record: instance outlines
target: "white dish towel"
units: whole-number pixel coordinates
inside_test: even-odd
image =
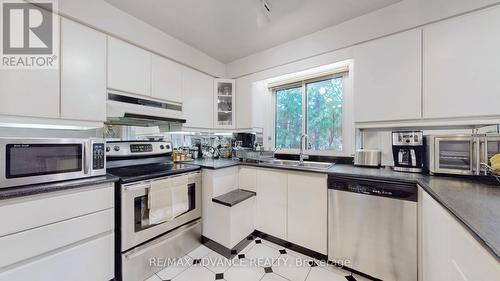
[[[169,221],[174,218],[172,204],[172,191],[167,180],[162,180],[158,181],[151,182],[151,187],[149,188],[148,197],[149,219],[149,224],[156,224]]]
[[[178,216],[187,211],[188,211],[189,207],[189,201],[187,184],[182,184],[184,185],[178,185],[171,187],[172,195],[172,202],[173,216],[174,218]]]

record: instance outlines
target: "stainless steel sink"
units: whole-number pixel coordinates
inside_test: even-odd
[[[275,166],[279,167],[280,166],[293,168],[300,169],[324,170],[328,169],[334,165],[334,163],[317,162],[309,161],[304,161],[303,164],[300,164],[299,161],[289,160],[285,160],[273,159],[271,160],[265,160],[260,163],[264,165]]]

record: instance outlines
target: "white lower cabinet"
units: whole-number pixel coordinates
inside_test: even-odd
[[[63,192],[55,194],[50,193],[12,201],[8,200],[0,201],[0,221],[2,221],[2,228],[0,228],[0,237],[55,223],[98,211],[113,208],[114,202],[113,190],[112,185],[106,184],[101,185],[92,186],[71,192]],[[17,216],[12,216],[12,214],[17,214]]]
[[[421,235],[422,247],[421,251],[422,257],[422,280],[427,281],[456,281],[499,280],[500,276],[500,263],[481,245],[475,240],[469,232],[436,201],[433,198],[420,188],[421,196],[421,205],[422,223],[420,235]]]
[[[450,251],[450,247],[448,239],[450,235],[449,231],[450,217],[442,207],[424,191],[421,191],[422,195],[421,204],[422,224],[421,231],[422,251],[423,259],[422,257],[423,280],[428,281],[439,281],[450,280],[450,276],[449,267],[451,258]]]
[[[3,229],[0,233],[0,247],[2,251],[0,258],[0,281],[34,280],[51,281],[57,280],[106,281],[114,279],[114,208],[113,183],[108,183],[63,191],[6,200],[0,202],[0,218],[2,218]]]
[[[11,265],[41,254],[93,237],[93,236],[112,231],[113,227],[113,209],[109,209],[103,211],[40,227],[29,231],[25,231],[4,237],[0,239],[0,248],[10,255],[4,255],[0,256],[0,268]]]
[[[256,192],[257,190],[257,169],[248,167],[240,166],[239,171],[238,182],[239,180],[239,188],[242,189]]]
[[[240,172],[240,188],[252,189],[254,174],[257,195],[256,222],[256,229],[265,233],[293,243],[326,255],[327,251],[327,175],[314,173],[282,171],[273,169],[260,169],[241,167]]]
[[[461,275],[463,280],[471,281],[476,280],[500,280],[500,263],[488,252],[472,236],[459,222],[453,219],[450,226],[450,232],[451,236],[450,240],[451,246],[450,244],[452,263],[456,269],[451,271],[451,280],[460,280],[455,277]]]
[[[327,174],[299,173],[288,173],[288,220],[287,227],[288,241],[323,254],[327,254]]]
[[[259,169],[257,172],[257,199],[256,222],[256,229],[265,233],[276,237],[285,240],[287,239],[287,173],[275,170],[267,169]]]
[[[113,245],[115,236],[111,233],[102,237],[63,250],[51,255],[43,256],[38,259],[24,263],[20,266],[4,272],[0,274],[0,281],[24,281],[28,280],[49,281],[64,281],[68,280],[75,281],[107,281],[114,278]]]
[[[230,207],[212,201],[213,198],[222,195],[240,188],[238,185],[238,175],[239,167],[230,167],[221,169],[202,169],[202,191],[203,227],[202,232],[204,236],[222,245],[227,248],[231,249],[244,239],[255,230],[254,220],[255,210],[255,197],[252,197]]]

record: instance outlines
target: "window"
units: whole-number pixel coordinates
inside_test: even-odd
[[[275,116],[275,147],[283,149],[299,149],[301,135],[306,133],[309,137],[309,149],[317,151],[322,151],[339,152],[343,151],[343,113],[344,97],[343,95],[344,77],[337,75],[324,77],[284,86],[274,89],[276,101]]]
[[[303,109],[301,87],[293,87],[295,88],[280,89],[276,91],[276,131],[276,147],[292,149],[298,149],[300,146],[300,140],[303,129],[302,130]]]
[[[313,150],[342,151],[342,120],[343,98],[343,77],[337,77],[331,79],[323,80],[306,84],[307,111],[306,126],[307,124],[306,132],[309,137],[309,141]]]

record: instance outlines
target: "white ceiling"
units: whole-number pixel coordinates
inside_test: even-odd
[[[387,6],[401,0],[267,0],[271,7],[271,13],[269,18],[264,15],[260,0],[117,0],[104,0],[114,6],[158,28],[164,32],[196,48],[224,63],[228,63],[235,60],[286,42]]]

